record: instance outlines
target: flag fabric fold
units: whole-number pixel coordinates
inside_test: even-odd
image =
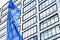
[[[7,24],[7,40],[23,40],[22,36],[21,36],[19,31],[18,30],[18,26],[20,18],[21,13],[21,9],[20,11],[15,4],[14,4],[12,0],[9,1],[8,10],[8,14],[7,21],[8,19]]]

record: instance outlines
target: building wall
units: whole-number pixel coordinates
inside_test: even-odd
[[[1,22],[1,7],[0,9],[0,24]]]
[[[28,0],[23,0],[23,5],[22,3],[23,7],[22,5],[23,9],[22,18],[22,33],[24,40],[56,40],[54,39],[59,40],[55,38],[57,38],[60,37],[60,20],[59,22],[60,18],[60,15],[59,17],[60,13],[59,14],[60,10],[60,4],[59,6],[60,2],[59,0],[30,0],[26,1]]]
[[[20,33],[22,34],[24,40],[59,40],[60,39],[60,5],[59,4],[60,4],[60,0],[19,0],[14,3],[18,6],[19,9],[21,9],[21,16],[20,17],[21,17],[20,23],[18,25]],[[6,28],[7,28],[7,12],[8,12],[8,7],[7,6],[8,6],[8,2],[5,5],[3,5],[3,7],[2,7],[2,12],[1,12],[1,27],[0,28],[1,28],[1,31],[0,34],[1,36],[0,36],[0,39],[3,39],[4,40],[3,38],[5,38],[6,39],[6,36],[8,36],[6,35],[7,34],[7,31],[6,31],[7,29]],[[2,35],[1,34],[2,34]]]

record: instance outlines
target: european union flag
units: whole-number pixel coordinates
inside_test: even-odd
[[[21,36],[19,31],[18,30],[18,25],[21,13],[21,9],[20,11],[15,4],[14,4],[12,0],[10,0],[9,2],[8,9],[9,7],[8,12],[8,16],[7,21],[8,19],[7,24],[7,40],[23,40],[22,36]]]

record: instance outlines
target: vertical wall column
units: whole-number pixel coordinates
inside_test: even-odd
[[[0,9],[0,25],[1,23],[1,7]]]
[[[38,35],[37,33],[38,38],[37,36],[38,40],[40,40],[40,35],[39,31],[40,33],[39,26],[39,12],[38,8],[39,10],[38,4],[39,6],[38,0],[36,0],[36,2],[37,6],[36,4],[37,12],[37,31]]]
[[[60,0],[58,0],[56,1],[58,10],[59,19],[60,21]]]

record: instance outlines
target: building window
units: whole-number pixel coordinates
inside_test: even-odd
[[[57,0],[47,0],[45,1],[39,5],[39,9],[40,8],[39,10],[42,10],[43,9],[47,6],[56,1]]]
[[[6,9],[6,10],[2,12],[1,16],[3,17],[7,15],[8,11],[8,9]]]
[[[44,21],[43,20],[40,24],[40,28],[41,30],[51,25],[52,24],[53,24],[58,21],[59,21],[59,19],[58,14],[55,14],[55,15],[49,18]]]
[[[22,27],[23,26],[22,30],[23,29],[24,29],[32,25],[37,22],[37,17],[35,15],[34,17],[23,23]]]
[[[38,35],[34,36],[28,39],[29,40],[38,40],[37,36]]]
[[[40,20],[44,18],[53,13],[56,11],[57,11],[57,5],[55,3],[54,5],[44,11],[39,14],[40,18]]]
[[[30,2],[35,0],[24,0],[23,3],[23,5],[25,5]]]
[[[41,37],[41,40],[46,40],[48,38],[53,37],[53,36],[58,34],[57,31],[59,31],[60,34],[60,26],[58,25],[54,27],[49,29],[50,30],[47,30],[41,33],[40,37],[41,35],[40,39]],[[56,29],[58,26],[58,30],[56,31]]]
[[[44,1],[42,0],[38,0],[38,2]]]
[[[28,5],[23,8],[23,12],[25,12],[31,8],[36,5],[36,1],[31,2],[29,5]]]
[[[3,23],[7,21],[7,15],[2,18],[1,19],[1,23]]]
[[[44,40],[44,34],[42,32],[41,36],[41,40]]]
[[[27,38],[27,37],[32,35],[36,33],[37,31],[37,26],[36,25],[31,28],[23,32],[23,38]]]
[[[27,13],[28,14],[23,15],[23,21],[27,19],[33,15],[37,13],[36,10],[36,8],[35,8],[31,10]]]

